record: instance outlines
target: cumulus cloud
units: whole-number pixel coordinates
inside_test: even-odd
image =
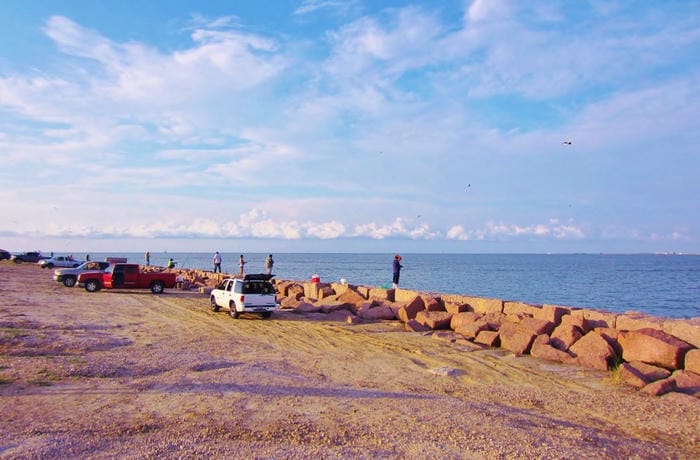
[[[520,225],[516,224],[490,221],[486,223],[485,227],[467,230],[461,225],[455,225],[449,228],[445,235],[447,239],[464,241],[469,240],[477,240],[511,238],[528,237],[532,236],[541,238],[548,237],[552,237],[556,239],[580,239],[586,236],[583,230],[572,223],[563,224],[557,219],[550,219],[547,223],[543,224]]]

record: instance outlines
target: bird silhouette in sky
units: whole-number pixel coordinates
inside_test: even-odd
[[[562,145],[572,145],[572,141],[568,140],[564,140],[566,141],[562,141]]]

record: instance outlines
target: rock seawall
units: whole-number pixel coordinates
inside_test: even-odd
[[[451,294],[447,295],[400,289],[387,289],[331,283],[315,283],[290,280],[277,280],[278,301],[283,309],[299,313],[314,312],[332,313],[334,318],[354,322],[365,320],[399,320],[407,331],[420,332],[457,343],[469,342],[476,347],[500,347],[517,355],[528,354],[537,358],[615,372],[621,382],[656,396],[671,392],[680,392],[700,398],[700,318],[676,319],[654,317],[638,312],[614,313],[601,310],[546,304],[532,304],[505,300]]]
[[[334,283],[317,283],[294,280],[275,280],[277,299],[282,309],[296,313],[327,313],[331,319],[354,323],[362,321],[391,320],[401,321],[407,331],[422,333],[477,349],[484,347],[499,347],[518,355],[530,355],[537,358],[615,372],[620,382],[638,388],[643,392],[656,396],[671,392],[685,393],[700,399],[700,318],[678,319],[654,317],[638,312],[613,313],[607,311],[549,304],[534,304],[498,299],[450,294],[440,294],[401,289],[390,289]],[[223,278],[236,276],[197,270],[174,270],[185,276],[184,288],[198,288],[201,293],[208,293]]]

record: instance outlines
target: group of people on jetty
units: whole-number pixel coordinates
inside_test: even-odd
[[[392,265],[392,288],[397,289],[399,285],[400,273],[403,266],[401,263],[402,259],[402,255],[396,254],[394,257]],[[213,273],[222,273],[221,265],[223,260],[220,252],[216,251],[213,257]],[[269,254],[266,258],[264,264],[266,274],[271,275],[274,263],[272,254]],[[238,259],[239,275],[244,275],[245,266],[247,263],[242,253]],[[176,264],[173,258],[170,258],[166,265],[166,269],[174,269]],[[146,252],[144,256],[144,261],[146,265],[150,265],[150,252]]]
[[[213,273],[222,273],[221,265],[222,263],[222,254],[217,250],[213,258]],[[265,260],[265,273],[271,275],[274,264],[273,256],[270,253]],[[247,262],[241,253],[238,263],[240,276],[244,274],[244,269]],[[173,258],[169,258],[165,268],[170,269],[174,269],[177,263]],[[145,265],[150,266],[150,252],[146,252],[144,255],[144,259]]]

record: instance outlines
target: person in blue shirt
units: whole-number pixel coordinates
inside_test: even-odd
[[[393,279],[392,286],[394,289],[398,289],[400,275],[400,271],[402,267],[401,263],[402,257],[398,254],[396,254],[394,259],[393,262]]]

